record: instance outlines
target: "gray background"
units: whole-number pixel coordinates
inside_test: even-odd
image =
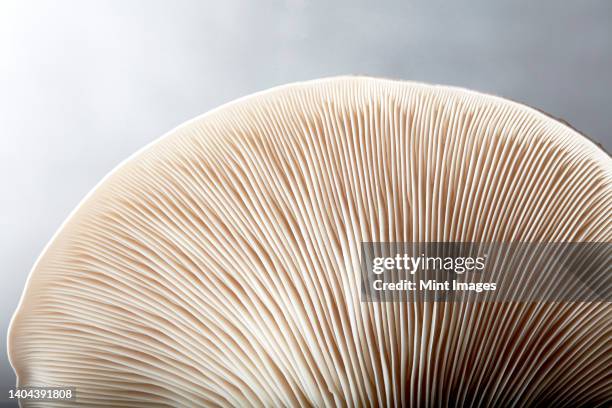
[[[563,119],[612,150],[612,1],[513,0],[509,1],[318,1],[64,1],[42,2],[0,0],[0,266],[0,334],[3,340],[29,270],[54,231],[89,190],[124,158],[180,123],[236,97],[288,82],[342,74],[364,74],[455,85],[498,94],[539,108]],[[15,379],[4,352],[0,358],[0,402]]]

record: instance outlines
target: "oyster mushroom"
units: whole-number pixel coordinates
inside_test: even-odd
[[[571,128],[530,108],[503,99],[466,90],[406,82],[347,77],[288,85],[238,100],[188,122],[134,156],[109,175],[78,207],[46,248],[31,273],[9,333],[10,358],[21,386],[75,386],[79,406],[495,406],[526,405],[570,406],[608,404],[612,395],[609,302],[490,303],[485,305],[451,302],[374,303],[360,299],[359,249],[361,241],[402,242],[611,241],[612,161],[608,155]],[[69,402],[56,401],[43,406],[71,406]]]

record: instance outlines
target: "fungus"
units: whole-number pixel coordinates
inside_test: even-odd
[[[608,155],[573,129],[535,110],[500,98],[461,89],[396,81],[348,77],[293,84],[240,99],[182,125],[114,170],[79,206],[49,244],[34,267],[9,332],[9,355],[21,386],[76,386],[78,406],[481,406],[542,405],[554,406],[605,405],[612,396],[610,373],[610,302],[561,302],[472,304],[457,302],[363,302],[360,296],[359,252],[361,242],[611,242],[612,162]],[[55,401],[43,406],[72,406],[70,402]]]

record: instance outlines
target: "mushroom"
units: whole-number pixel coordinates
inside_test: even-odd
[[[611,242],[612,162],[608,154],[570,127],[531,108],[501,98],[456,88],[359,77],[341,77],[283,86],[235,101],[182,125],[122,164],[88,195],[53,238],[33,268],[9,331],[9,354],[20,386],[74,386],[79,406],[179,407],[210,406],[604,406],[612,399],[610,302],[495,302],[484,304],[453,302],[363,302],[360,293],[360,243],[365,242]],[[44,406],[71,406],[72,402],[54,401]]]

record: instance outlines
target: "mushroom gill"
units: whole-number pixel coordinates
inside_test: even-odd
[[[249,406],[604,406],[612,399],[610,302],[463,303],[459,302],[363,302],[360,293],[360,243],[367,242],[610,242],[612,238],[612,158],[573,129],[533,109],[499,98],[462,89],[348,76],[283,86],[233,102],[184,124],[118,167],[88,196],[58,232],[35,265],[9,331],[9,355],[21,386],[76,386],[78,406],[140,407]],[[71,402],[28,402],[28,406],[72,406]]]

